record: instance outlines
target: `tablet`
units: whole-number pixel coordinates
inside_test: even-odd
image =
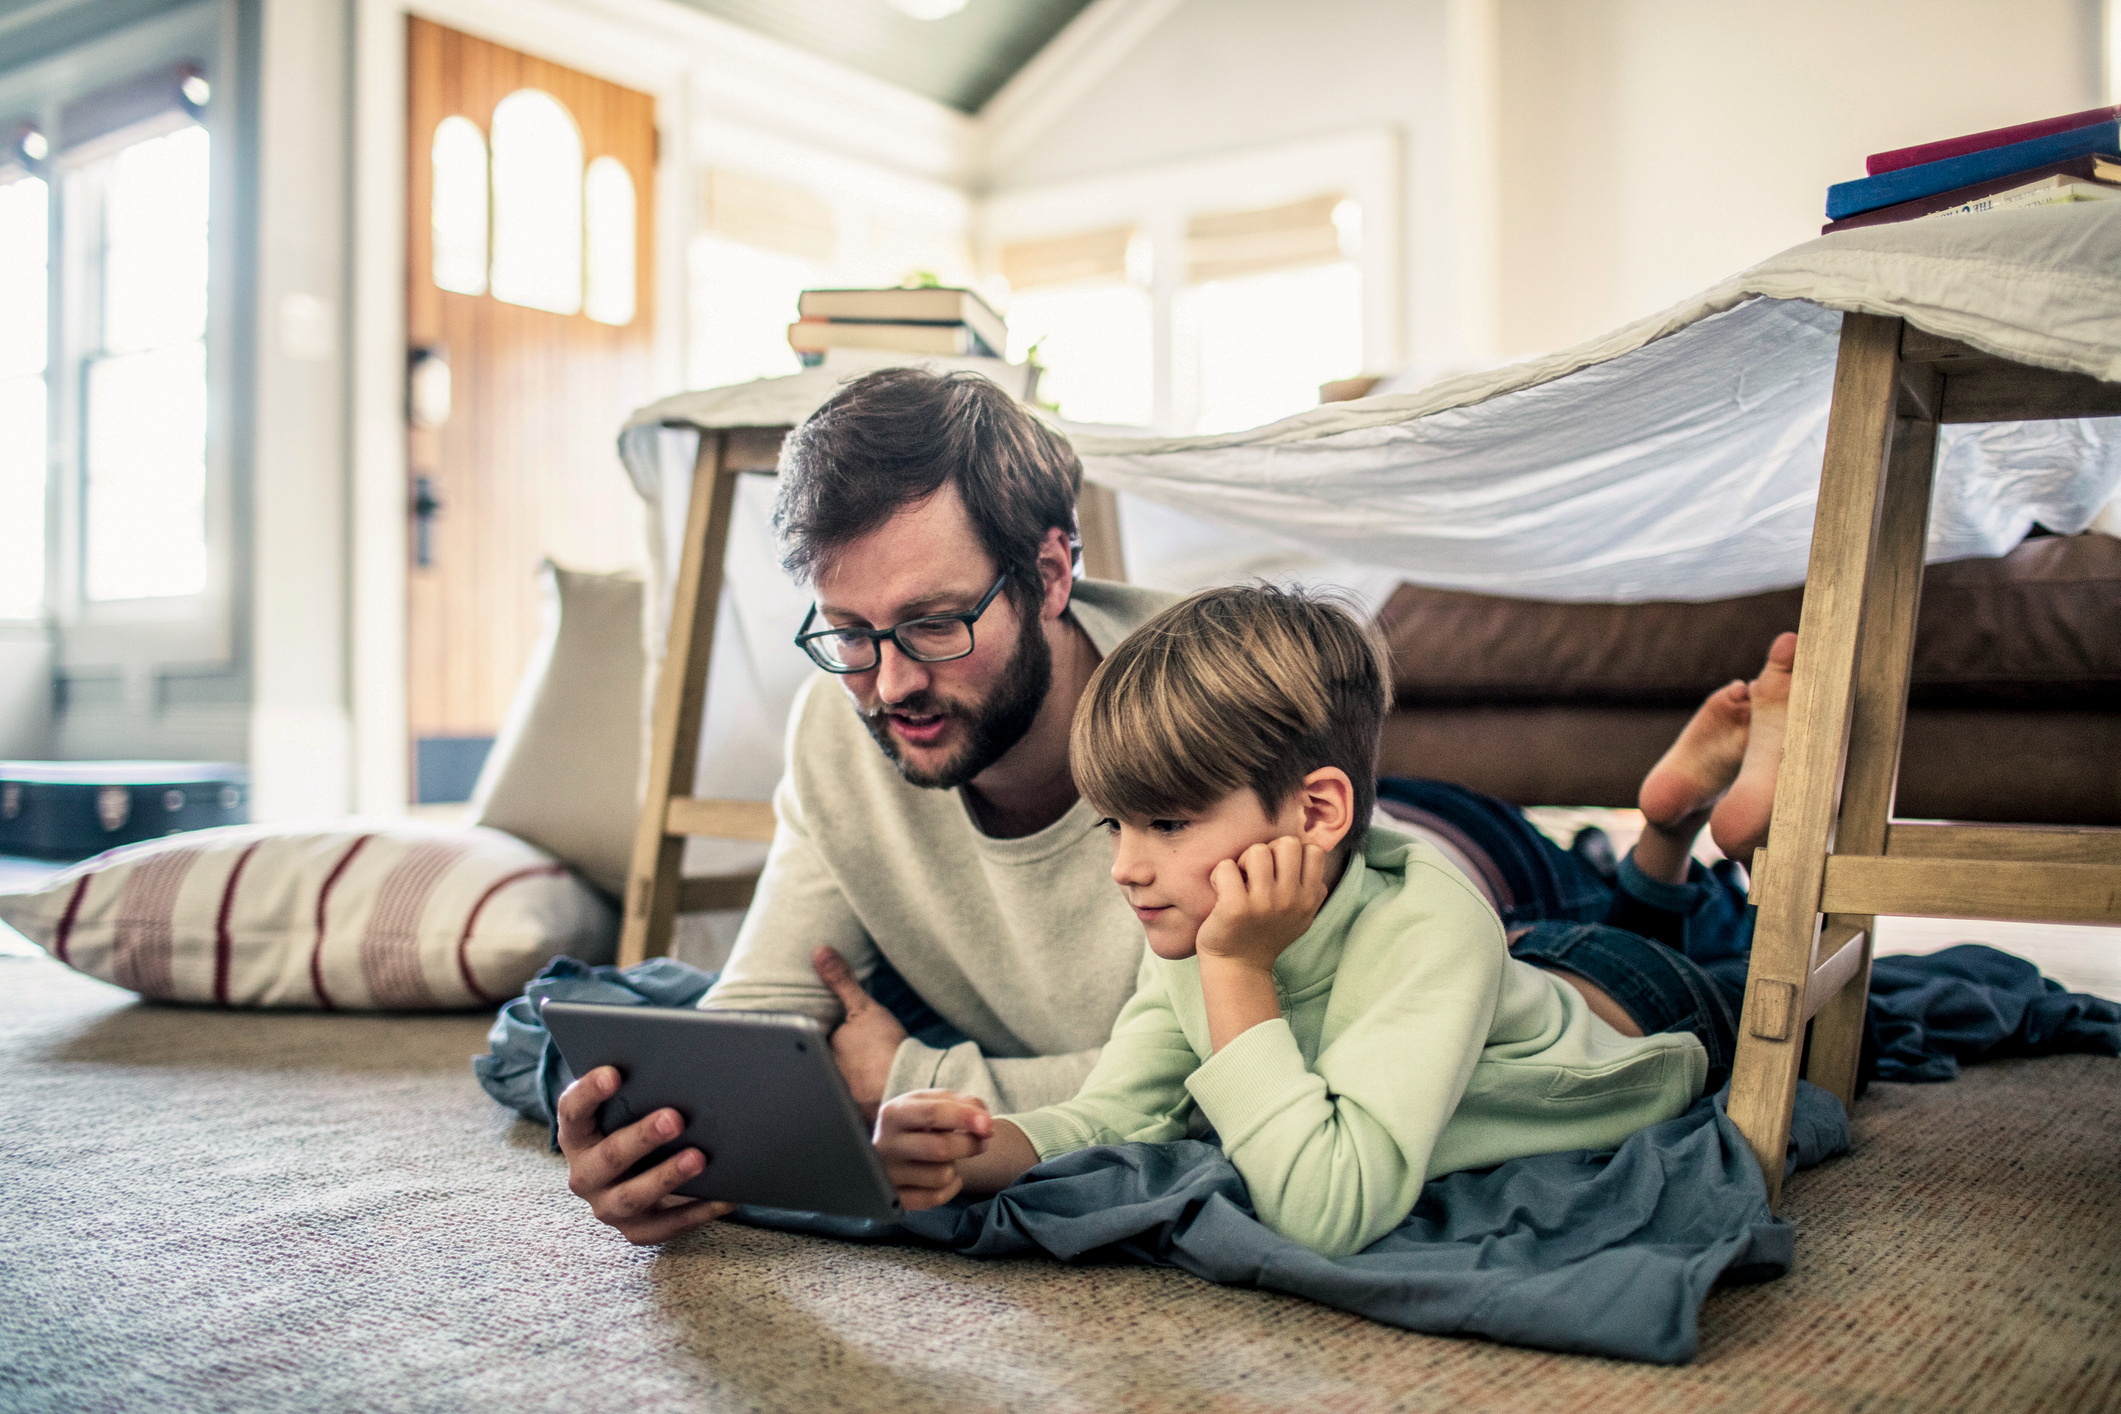
[[[686,1147],[699,1147],[707,1161],[702,1172],[674,1191],[698,1198],[887,1221],[904,1215],[833,1056],[826,1029],[808,1017],[790,1013],[603,1005],[551,1001],[541,1012],[569,1067],[578,1077],[604,1064],[621,1073],[622,1087],[598,1110],[599,1127],[608,1134],[667,1106],[685,1118],[682,1135],[650,1153],[633,1172],[642,1172]]]

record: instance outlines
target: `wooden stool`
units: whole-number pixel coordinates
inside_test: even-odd
[[[677,913],[747,908],[757,887],[757,870],[685,879],[681,873],[684,840],[692,835],[769,842],[775,829],[770,802],[692,797],[737,478],[747,474],[774,475],[786,427],[701,428],[664,658],[656,684],[648,771],[631,861],[618,954],[621,966],[669,953]],[[1124,579],[1115,495],[1085,482],[1078,506],[1085,572],[1096,578]]]
[[[1844,315],[1782,761],[1768,846],[1753,859],[1752,894],[1758,913],[1728,1108],[1762,1165],[1772,1203],[1779,1203],[1800,1056],[1809,1022],[1812,1042],[1805,1077],[1852,1104],[1866,1014],[1875,917],[1880,914],[2083,923],[2121,921],[2121,829],[1952,825],[1891,821],[1940,424],[2121,416],[2121,385],[2022,365],[1907,326],[1898,317]]]

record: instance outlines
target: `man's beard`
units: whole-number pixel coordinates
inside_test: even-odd
[[[996,762],[1026,735],[1042,706],[1052,682],[1052,654],[1038,621],[1023,624],[1018,645],[985,702],[971,708],[924,691],[891,705],[860,713],[872,737],[908,783],[920,788],[953,789],[966,784]],[[932,769],[915,768],[902,757],[899,743],[891,736],[888,714],[947,717],[964,724],[967,738],[955,757]]]

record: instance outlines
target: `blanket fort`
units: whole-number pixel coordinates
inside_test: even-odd
[[[1129,571],[1136,581],[1181,591],[1261,575],[1347,585],[1374,608],[1398,582],[1558,600],[1711,599],[1797,585],[1805,576],[1842,311],[1900,316],[1916,327],[2019,362],[2121,382],[2121,203],[2073,203],[1965,219],[1911,222],[1836,233],[1787,250],[1662,313],[1569,350],[1404,394],[1330,405],[1248,432],[1174,439],[1064,423],[1092,481],[1123,492]],[[768,480],[747,477],[737,499],[711,674],[698,794],[764,799],[779,776],[782,723],[808,665],[787,643],[809,600],[774,564]],[[1944,426],[1927,554],[1931,561],[2003,554],[2036,522],[2062,534],[2080,531],[2121,486],[2121,425],[2111,418]],[[777,379],[677,395],[637,411],[619,438],[622,458],[651,515],[652,652],[661,653],[699,428],[799,423],[853,372],[902,360],[883,356]],[[977,366],[949,360],[911,360],[930,367]]]

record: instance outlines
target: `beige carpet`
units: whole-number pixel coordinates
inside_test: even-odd
[[[2081,1057],[1999,1063],[1939,1087],[1879,1086],[1857,1112],[1858,1154],[1797,1178],[1786,1212],[1800,1227],[1795,1275],[1710,1298],[1700,1361],[1672,1370],[1407,1334],[1285,1296],[1217,1288],[1179,1273],[865,1249],[727,1226],[651,1252],[609,1238],[568,1195],[541,1133],[486,1100],[467,1072],[485,1019],[233,1015],[153,1007],[38,958],[0,957],[0,1409],[49,1410],[1106,1410],[1984,1411],[2121,1409],[2121,1060]]]

